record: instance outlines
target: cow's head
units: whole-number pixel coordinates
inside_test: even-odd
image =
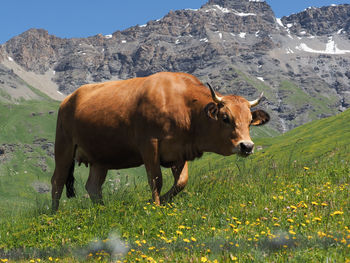
[[[265,124],[269,121],[270,117],[265,111],[259,110],[251,111],[251,108],[259,104],[262,98],[263,94],[257,99],[253,101],[248,101],[242,97],[233,95],[222,96],[218,96],[210,85],[208,84],[212,97],[213,101],[206,105],[205,112],[210,123],[208,132],[210,132],[212,137],[212,142],[209,147],[211,151],[224,155],[238,154],[242,156],[247,156],[253,153],[254,145],[250,137],[250,133],[249,132],[250,126],[257,126]]]

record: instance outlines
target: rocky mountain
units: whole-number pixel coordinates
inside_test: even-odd
[[[283,132],[309,121],[331,115],[350,107],[350,5],[341,5],[309,9],[277,20],[269,4],[260,0],[210,0],[198,10],[183,10],[171,11],[161,19],[132,27],[106,36],[100,35],[78,39],[62,39],[49,34],[44,29],[33,29],[13,38],[0,47],[0,100],[10,100],[1,94],[8,94],[10,89],[16,89],[16,83],[8,84],[12,73],[18,77],[18,83],[27,83],[39,89],[55,99],[61,99],[81,85],[87,83],[144,76],[161,71],[182,71],[196,75],[204,82],[211,82],[221,93],[234,93],[253,99],[263,90],[266,98],[264,107],[269,109],[273,120],[272,124],[273,128]],[[21,95],[12,93],[17,100]]]

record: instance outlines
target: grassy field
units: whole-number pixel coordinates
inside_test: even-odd
[[[13,215],[25,208],[36,206],[36,201],[42,197],[36,193],[31,185],[35,182],[44,182],[48,184],[51,175],[53,164],[53,160],[39,144],[34,143],[41,139],[45,139],[46,143],[54,141],[55,127],[57,116],[58,102],[47,100],[42,101],[29,101],[18,104],[0,104],[0,148],[4,150],[4,154],[0,155],[0,203],[2,210],[0,217],[0,221],[5,217]],[[46,167],[44,172],[43,167]]]
[[[94,206],[86,196],[84,188],[87,168],[78,168],[77,181],[78,198],[71,200],[63,199],[59,212],[53,215],[49,210],[50,198],[48,193],[40,194],[34,191],[30,185],[34,180],[49,182],[53,167],[52,158],[39,159],[47,153],[41,146],[33,146],[33,151],[26,153],[26,144],[31,144],[39,137],[53,141],[56,114],[43,114],[58,106],[54,101],[35,106],[29,104],[26,117],[20,114],[15,121],[0,133],[0,141],[18,143],[19,147],[6,162],[0,166],[0,200],[2,212],[0,216],[0,262],[82,262],[226,262],[350,262],[350,223],[349,210],[350,170],[349,166],[350,156],[350,110],[337,116],[310,123],[281,136],[255,140],[258,149],[254,156],[244,159],[234,156],[228,158],[208,153],[201,159],[190,164],[190,179],[187,187],[172,203],[158,207],[149,202],[150,193],[143,167],[110,173],[104,187],[105,206]],[[0,120],[1,124],[16,112],[17,108],[1,108]],[[40,135],[29,130],[41,125],[32,121],[34,117],[45,118],[46,127],[40,128]],[[164,169],[164,192],[172,185],[171,171]],[[32,165],[37,159],[46,164],[46,172],[39,166]],[[43,112],[39,115],[32,117],[31,112]],[[2,117],[7,110],[9,115]]]

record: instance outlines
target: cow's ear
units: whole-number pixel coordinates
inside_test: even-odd
[[[263,125],[267,123],[270,119],[270,118],[269,114],[262,110],[257,110],[252,112],[252,120],[251,125],[256,126]]]
[[[210,102],[212,103],[207,104],[204,110],[205,110],[205,112],[209,118],[216,120],[218,119],[218,115],[219,109],[216,103]]]

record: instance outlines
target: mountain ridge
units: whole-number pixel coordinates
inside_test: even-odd
[[[344,110],[350,106],[350,47],[350,20],[345,18],[350,17],[350,6],[346,4],[319,8],[310,8],[299,13],[277,19],[269,5],[265,1],[210,0],[199,9],[171,11],[161,19],[150,21],[145,25],[132,27],[106,36],[98,35],[86,38],[63,39],[49,34],[44,29],[31,29],[0,46],[0,63],[20,76],[22,71],[13,69],[15,64],[41,78],[45,76],[52,95],[57,89],[56,100],[64,97],[60,93],[68,94],[85,83],[144,76],[160,71],[182,71],[196,75],[204,82],[211,82],[221,93],[235,93],[250,98],[256,97],[261,91],[265,92],[267,99],[265,105],[272,113],[274,128],[284,132],[308,121],[332,115]],[[330,29],[324,30],[328,24]]]

